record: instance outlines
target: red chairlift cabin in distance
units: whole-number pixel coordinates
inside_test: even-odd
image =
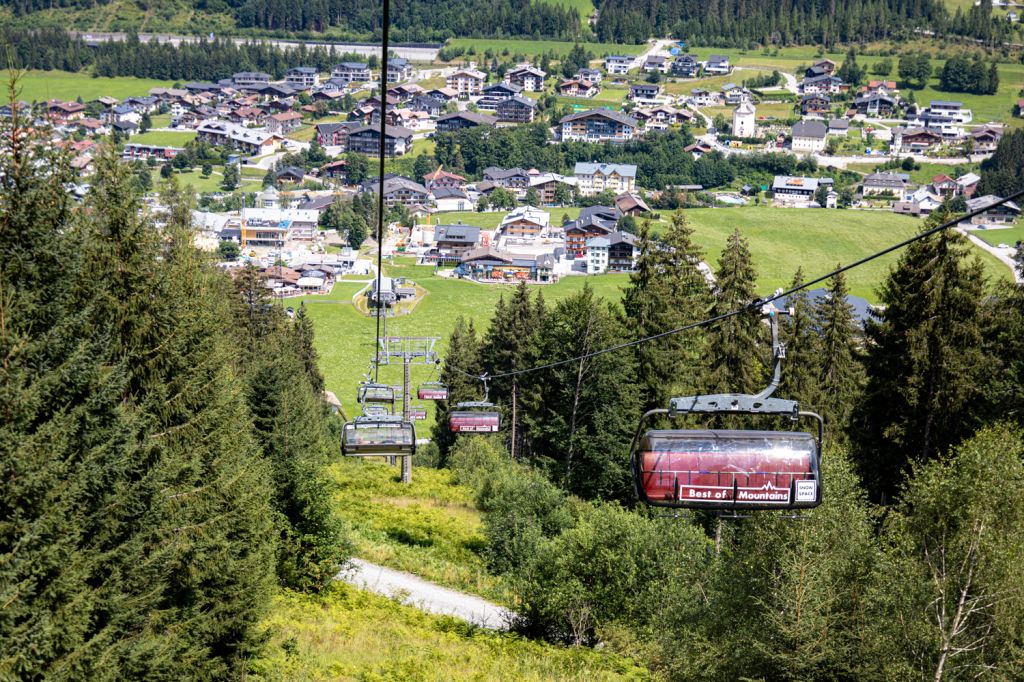
[[[417,398],[420,400],[448,400],[448,389],[446,385],[440,382],[426,382],[421,384],[417,391]]]

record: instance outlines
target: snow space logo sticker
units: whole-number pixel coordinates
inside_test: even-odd
[[[814,502],[816,498],[816,480],[799,480],[795,482],[796,487],[795,496],[795,502]]]

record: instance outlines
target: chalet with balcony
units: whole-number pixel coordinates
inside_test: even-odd
[[[302,121],[302,115],[295,111],[287,111],[269,116],[266,120],[267,128],[269,132],[283,136],[301,127]]]
[[[462,111],[444,115],[439,117],[436,122],[436,133],[454,132],[466,128],[481,126],[495,126],[497,122],[495,117],[467,111]]]
[[[380,149],[380,131],[377,127],[369,126],[361,126],[351,131],[348,136],[347,147],[348,151],[358,152],[371,156],[378,156]],[[385,125],[385,155],[389,157],[402,156],[411,150],[413,139],[413,131],[402,127]]]
[[[373,80],[373,76],[372,72],[367,64],[362,62],[342,62],[333,67],[331,74],[331,78],[344,84],[356,82],[369,82]]]
[[[544,88],[544,81],[547,75],[543,70],[530,66],[511,70],[507,72],[505,78],[510,84],[517,85],[530,92],[541,92]]]
[[[672,75],[685,78],[695,78],[699,70],[699,64],[695,57],[689,54],[683,54],[678,57],[672,62],[671,69]]]
[[[534,119],[537,105],[535,101],[527,97],[519,95],[509,98],[498,103],[497,108],[497,121],[504,123],[520,124],[531,123]]]
[[[302,66],[292,68],[287,71],[285,80],[287,85],[297,90],[309,90],[319,85],[320,81],[319,72],[315,67]]]
[[[446,77],[447,87],[455,91],[459,97],[464,98],[472,96],[480,96],[486,81],[486,76],[484,73],[474,69],[461,69]]]

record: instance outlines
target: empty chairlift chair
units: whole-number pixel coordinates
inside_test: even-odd
[[[776,311],[772,308],[764,311],[769,317],[774,355],[774,375],[768,387],[757,395],[723,394],[672,398],[668,409],[652,409],[641,418],[631,452],[631,462],[636,490],[640,499],[649,505],[726,512],[757,509],[798,509],[818,507],[822,499],[820,456],[823,434],[823,422],[817,414],[800,410],[798,402],[769,397],[778,385],[785,350],[778,338]],[[795,421],[801,417],[817,420],[817,435],[796,431],[643,429],[648,420],[657,415],[676,418],[693,414],[740,414],[785,416]]]
[[[342,453],[346,456],[411,456],[415,454],[415,429],[413,424],[400,416],[392,415],[381,415],[377,416],[360,416],[344,425],[341,440]]]
[[[393,387],[385,384],[373,383],[364,383],[359,386],[357,395],[358,401],[362,404],[372,403],[393,405],[395,401],[395,393]]]
[[[484,375],[479,378],[484,386],[484,401],[456,403],[455,410],[449,413],[449,427],[452,432],[459,433],[496,433],[500,430],[501,418],[500,412],[496,406],[487,400],[489,393],[488,377]]]
[[[417,398],[420,400],[447,400],[448,396],[448,389],[446,385],[440,382],[426,382],[421,384],[417,391]]]

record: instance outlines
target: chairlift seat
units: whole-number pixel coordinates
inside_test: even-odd
[[[358,391],[358,401],[361,403],[388,403],[393,404],[395,400],[395,395],[393,387],[383,384],[370,383],[360,385]]]
[[[452,432],[459,433],[463,432],[472,433],[497,433],[500,429],[500,412],[496,410],[494,404],[487,402],[463,402],[457,404],[456,410],[449,414],[449,427]]]
[[[811,434],[800,432],[726,430],[649,430],[639,440],[633,462],[638,492],[645,502],[657,506],[725,511],[753,509],[796,509],[817,507],[821,501],[821,480],[818,442]]]
[[[424,382],[418,389],[417,394],[418,400],[447,400],[448,396],[448,390],[447,386],[439,382]]]
[[[376,456],[380,455],[401,456],[411,456],[415,454],[415,429],[412,423],[397,415],[383,415],[379,416],[362,416],[344,425],[341,440],[342,453],[346,456]]]

